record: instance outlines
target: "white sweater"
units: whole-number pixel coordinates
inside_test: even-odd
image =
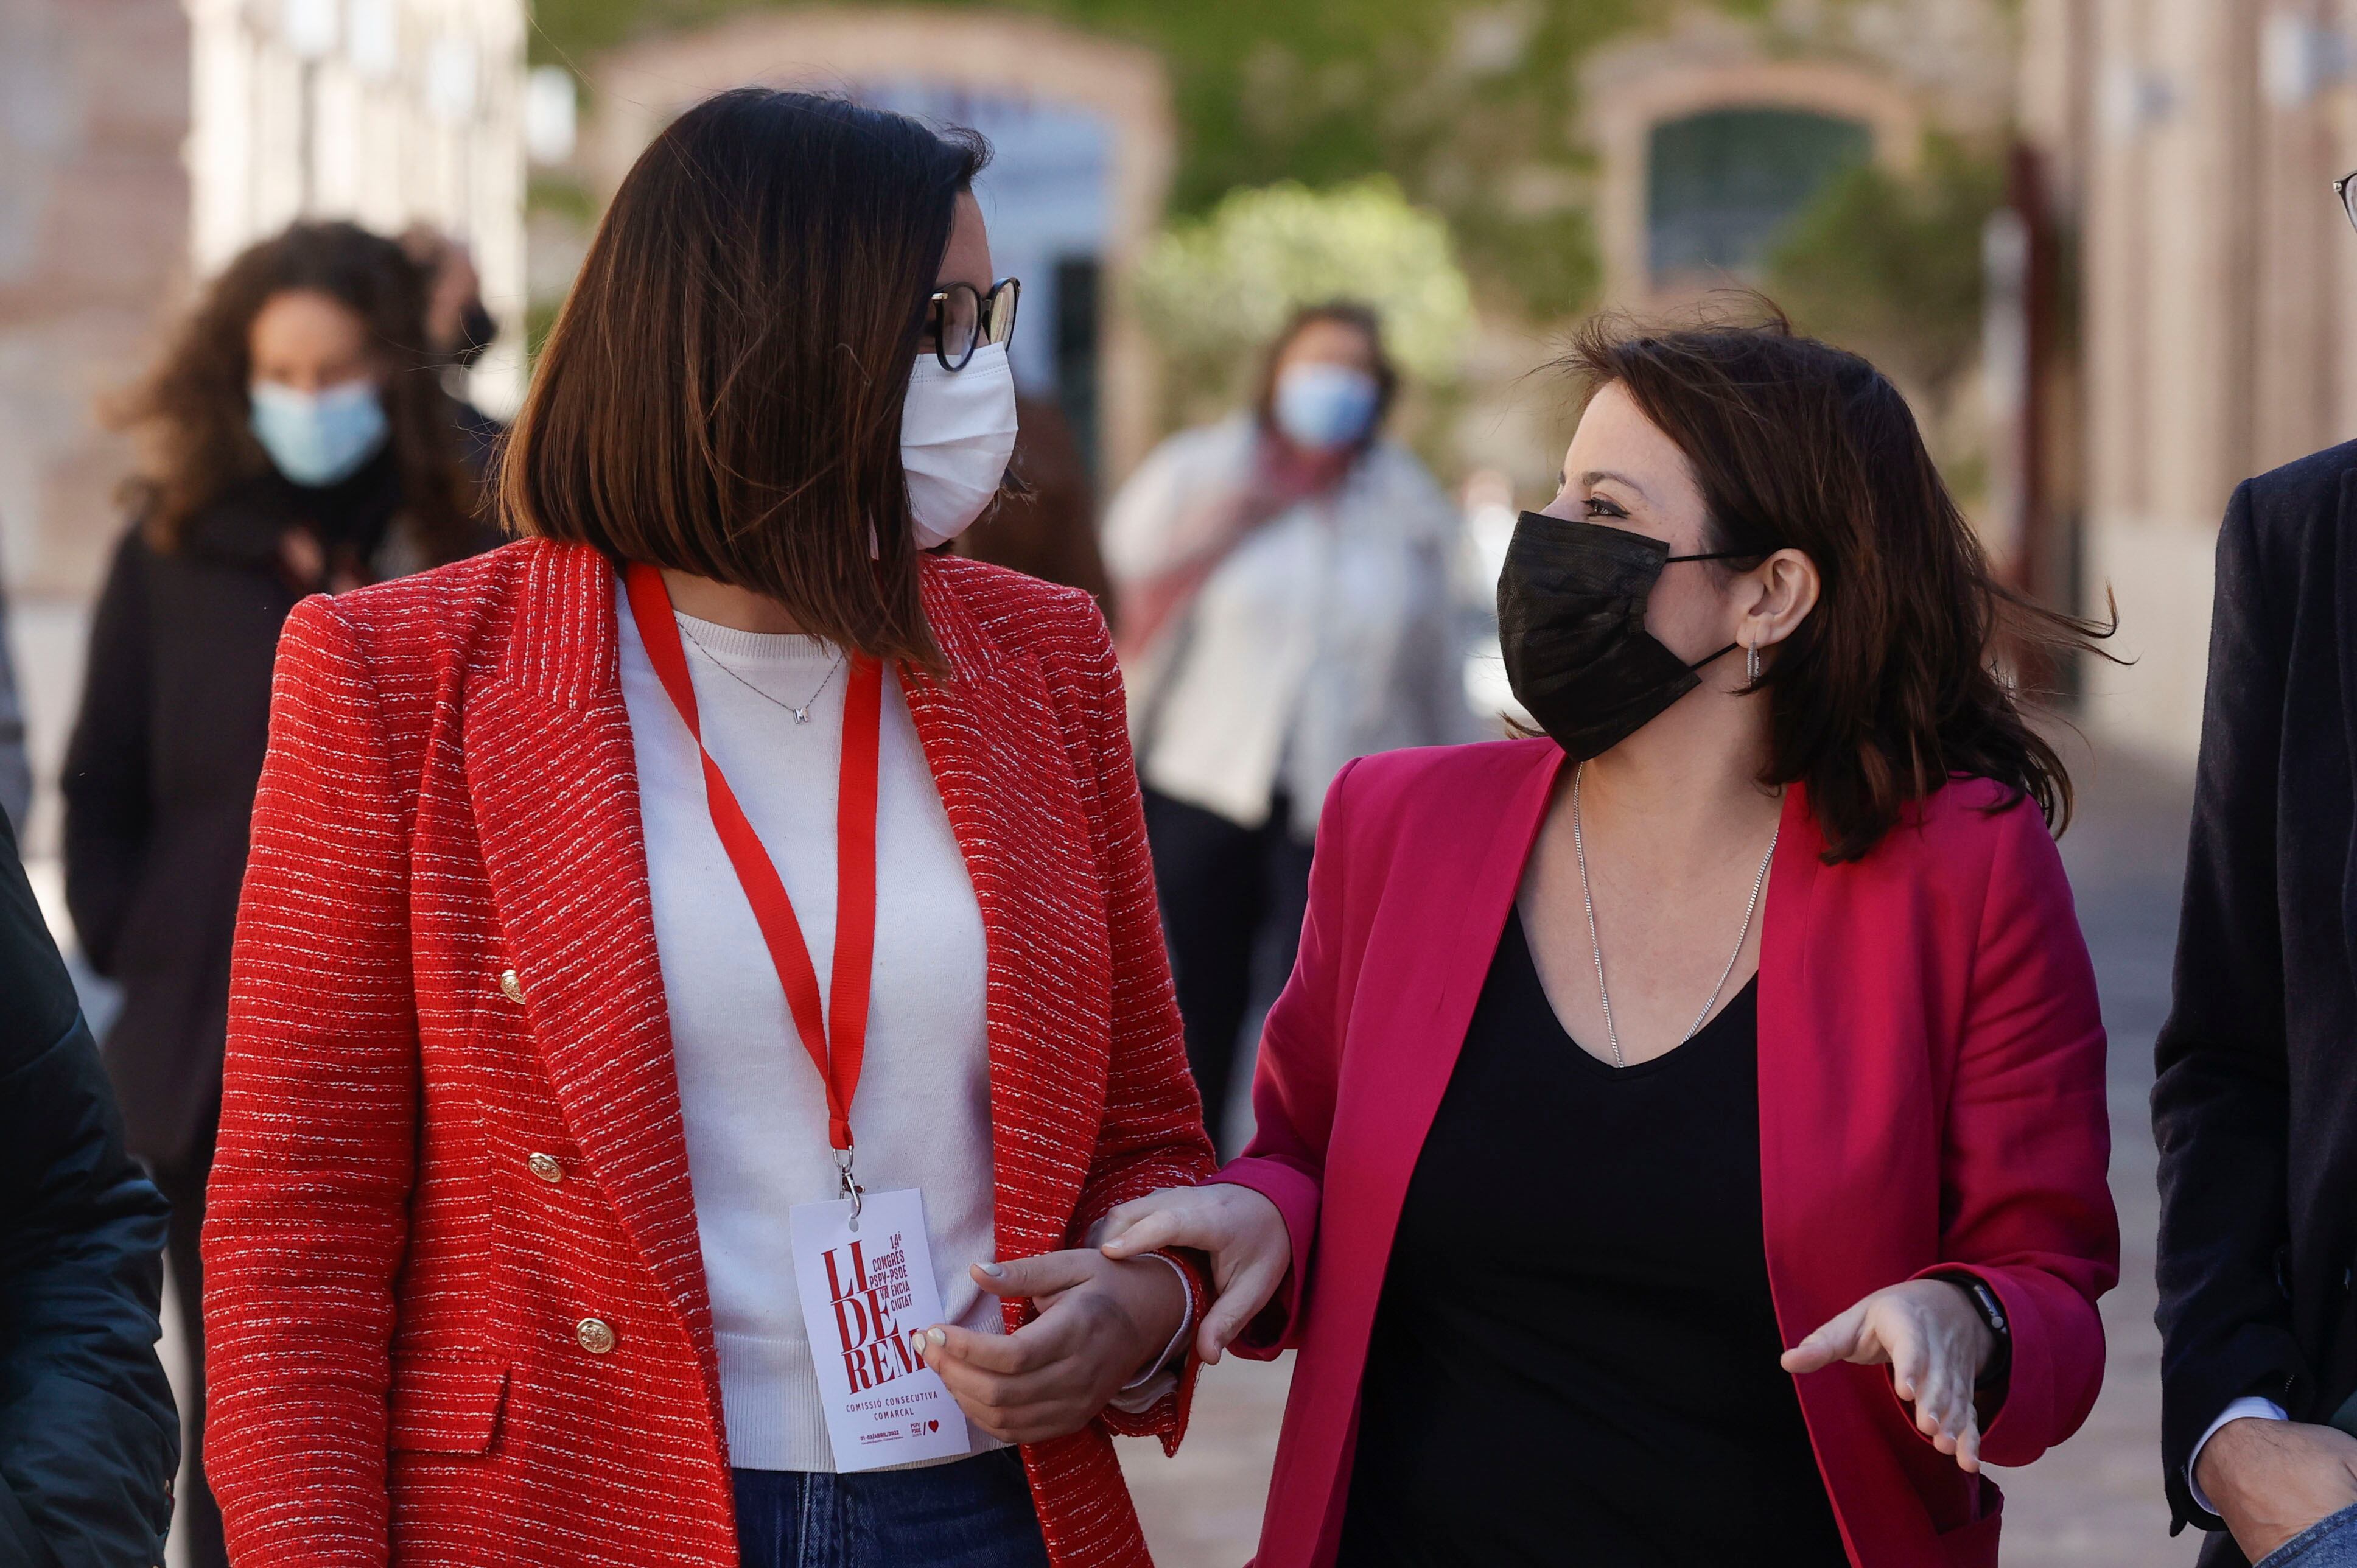
[[[791,1265],[788,1209],[838,1196],[821,1079],[792,1026],[768,949],[710,820],[694,743],[660,685],[619,591],[621,687],[632,725],[651,897],[704,1262],[712,1305],[731,1465],[745,1468],[826,1472],[834,1469]],[[994,1257],[994,1177],[985,1035],[985,940],[976,897],[898,682],[888,675],[880,745],[877,945],[866,1062],[852,1110],[861,1183],[872,1191],[919,1187],[946,1320],[985,1334],[1004,1331],[998,1304],[971,1282],[967,1264]],[[845,681],[832,647],[810,638],[751,634],[679,616],[706,744],[780,871],[823,988],[829,983],[835,919],[835,816]],[[751,688],[801,706],[825,680],[805,725]],[[975,1454],[1001,1445],[973,1427]]]

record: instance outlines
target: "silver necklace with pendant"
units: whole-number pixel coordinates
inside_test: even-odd
[[[1605,979],[1605,972],[1584,848],[1580,808],[1585,762],[1577,767],[1572,789],[1572,832],[1600,1004],[1607,1027],[1609,1046],[1616,1069],[1628,1067],[1618,1039]],[[1708,1019],[1736,966],[1756,915],[1781,831],[1781,823],[1762,858],[1735,947],[1707,1000],[1678,1044],[1691,1040]]]
[[[683,635],[705,659],[755,694],[789,713],[798,725],[809,723],[814,706],[845,662],[845,654],[839,650],[819,685],[799,707],[767,692],[748,680],[702,645],[683,624],[679,628]]]

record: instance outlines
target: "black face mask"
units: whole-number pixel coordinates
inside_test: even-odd
[[[1700,684],[1698,670],[1740,646],[1733,643],[1690,667],[1644,629],[1644,615],[1653,585],[1668,564],[1749,557],[1757,553],[1736,552],[1672,556],[1665,542],[1634,532],[1525,511],[1518,520],[1497,588],[1504,669],[1515,698],[1574,761],[1585,761],[1611,748]]]

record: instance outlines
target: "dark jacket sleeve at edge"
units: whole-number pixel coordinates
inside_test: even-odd
[[[2258,1394],[2292,1406],[2308,1369],[2291,1332],[2288,1304],[2277,1282],[2276,1252],[2287,1242],[2287,1092],[2283,960],[2274,865],[2288,626],[2286,585],[2271,576],[2247,483],[2233,496],[2219,537],[2209,675],[2170,1014],[2158,1038],[2152,1110],[2162,1208],[2158,1249],[2158,1324],[2163,1338],[2163,1455],[2175,1532],[2190,1523],[2214,1530],[2223,1524],[2193,1502],[2184,1472],[2201,1434],[2234,1398]]]
[[[36,904],[5,821],[0,821],[0,1563],[34,1568],[129,1568],[162,1563],[179,1447],[178,1421],[156,1348],[167,1205],[126,1154],[111,1090],[68,976]]]

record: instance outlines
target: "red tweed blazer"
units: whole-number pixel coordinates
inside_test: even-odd
[[[737,1555],[711,1326],[650,904],[630,733],[619,683],[612,569],[592,550],[528,541],[434,573],[297,607],[285,630],[234,957],[225,1097],[204,1242],[210,1406],[207,1461],[240,1567],[735,1564]],[[936,557],[923,565],[925,604],[950,676],[903,671],[911,713],[972,875],[985,921],[998,1246],[1006,1257],[1064,1247],[1116,1202],[1204,1176],[1211,1166],[1169,984],[1114,659],[1088,596],[977,563]],[[1061,1568],[1149,1563],[1105,1430],[1095,1428],[1023,1451],[1052,1562]],[[1109,1423],[1179,1441],[1193,1368],[1147,1415]],[[594,1316],[615,1330],[611,1349],[591,1354],[577,1326]],[[554,1157],[558,1180],[533,1174],[532,1155]]]

